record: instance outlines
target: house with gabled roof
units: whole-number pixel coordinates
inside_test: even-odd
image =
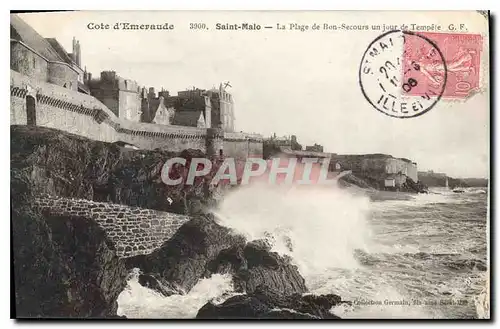
[[[39,81],[52,83],[73,90],[83,92],[88,94],[89,90],[84,84],[84,77],[85,73],[81,66],[81,56],[80,45],[78,41],[73,38],[73,52],[69,54],[55,38],[45,38],[40,35],[29,25],[16,15],[11,15],[10,27],[11,49],[11,60],[10,65],[11,69]]]

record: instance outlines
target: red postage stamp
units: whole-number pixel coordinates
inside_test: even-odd
[[[466,98],[473,92],[479,90],[480,86],[480,73],[481,53],[483,45],[481,35],[475,34],[437,33],[418,33],[418,35],[433,42],[436,47],[431,46],[428,42],[423,42],[422,38],[411,38],[404,43],[403,75],[411,69],[414,73],[417,69],[419,77],[418,85],[403,93],[410,96],[429,96],[428,91],[433,89],[433,86],[437,86],[442,85],[446,76],[446,85],[442,97],[447,98]],[[443,65],[441,58],[444,58],[446,65]],[[435,54],[439,50],[442,54]]]

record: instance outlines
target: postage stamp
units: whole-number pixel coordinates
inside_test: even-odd
[[[362,58],[359,70],[359,83],[363,94],[367,101],[377,110],[389,116],[397,118],[410,118],[420,116],[433,108],[443,95],[447,81],[447,67],[445,57],[437,44],[430,39],[423,35],[407,31],[394,30],[385,33],[376,38],[367,48]],[[420,70],[425,63],[430,63],[431,67],[439,68],[439,76],[435,75],[433,83],[428,82],[429,78]],[[423,56],[427,61],[422,64],[411,56],[413,49],[419,49],[418,56]]]
[[[427,91],[440,86],[443,82],[447,74],[447,80],[442,97],[463,99],[469,96],[480,88],[480,69],[482,45],[482,36],[478,34],[436,33],[422,32],[420,35],[434,42],[441,51],[444,57],[446,65],[441,62],[433,48],[429,48],[429,43],[422,42],[423,38],[410,38],[411,42],[404,42],[404,58],[403,69],[405,73],[415,67],[420,68],[413,73],[418,75],[419,84],[407,91],[403,87],[403,91],[406,95],[421,96],[425,96]]]

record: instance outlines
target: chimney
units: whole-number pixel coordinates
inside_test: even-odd
[[[80,45],[79,41],[77,41],[76,46],[76,62],[78,66],[81,66],[81,54]]]
[[[69,55],[73,61],[74,62],[76,63],[77,59],[76,61],[76,41],[75,37],[73,37],[72,42],[72,51]]]

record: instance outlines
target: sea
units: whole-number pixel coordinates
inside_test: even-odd
[[[443,188],[432,188],[428,194],[414,194],[394,192],[369,192],[359,189],[345,189],[329,186],[280,186],[248,185],[227,194],[214,213],[222,224],[250,239],[268,239],[273,245],[273,251],[290,256],[304,278],[311,294],[337,294],[349,302],[333,307],[331,312],[343,318],[364,319],[472,319],[489,318],[489,231],[488,192],[486,188],[466,188],[462,194]],[[202,280],[187,294],[164,297],[138,283],[139,272],[136,268],[130,274],[128,285],[118,298],[118,314],[133,318],[194,318],[201,307],[209,301],[220,303],[237,293],[232,291],[230,275],[217,274]]]

